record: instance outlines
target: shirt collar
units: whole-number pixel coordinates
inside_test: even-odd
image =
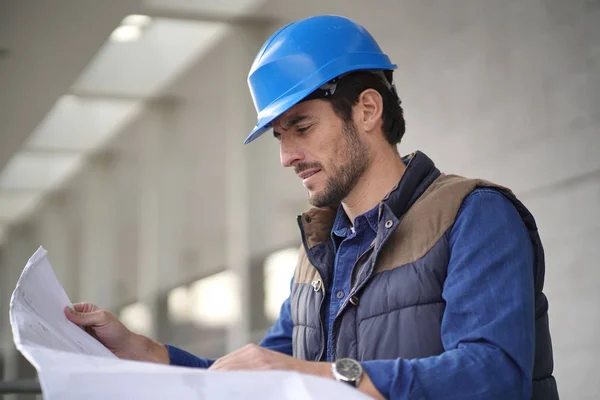
[[[340,238],[344,238],[350,235],[352,229],[352,225],[341,204],[338,208],[335,220],[333,225],[332,234]],[[375,207],[365,213],[360,215],[355,218],[355,228],[360,230],[365,229],[365,225],[370,227],[375,232],[377,232],[378,226],[378,204]],[[367,224],[364,223],[366,219]]]

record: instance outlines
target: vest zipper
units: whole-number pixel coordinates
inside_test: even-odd
[[[322,297],[320,302],[319,311],[319,320],[320,322],[322,343],[319,358],[315,361],[319,361],[322,359],[325,352],[326,334],[325,336],[324,324],[322,318],[322,308],[323,304],[326,294],[325,285],[322,285],[322,291],[323,289]]]

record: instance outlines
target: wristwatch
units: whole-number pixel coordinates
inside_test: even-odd
[[[332,373],[335,380],[346,383],[354,387],[358,387],[363,373],[363,370],[361,364],[355,360],[348,358],[341,358],[332,363]]]

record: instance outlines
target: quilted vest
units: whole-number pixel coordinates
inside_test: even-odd
[[[445,308],[442,292],[447,271],[449,256],[447,236],[463,201],[476,187],[487,187],[499,191],[514,204],[527,228],[535,251],[534,281],[535,285],[535,362],[533,374],[533,399],[553,400],[559,398],[553,375],[553,359],[547,312],[548,302],[542,291],[545,271],[544,253],[533,216],[510,190],[486,181],[441,174],[430,159],[418,151],[411,158],[402,180],[379,205],[379,225],[376,239],[354,266],[350,292],[334,320],[332,346],[334,359],[348,357],[361,361],[398,358],[421,358],[438,355],[445,351],[441,338],[441,323]],[[325,209],[313,209],[298,217],[303,243],[295,272],[291,297],[291,307],[293,322],[293,353],[295,357],[307,360],[324,361],[326,339],[323,321],[323,306],[325,297],[328,293],[330,271],[333,267],[335,255],[331,241],[331,232],[337,207]]]

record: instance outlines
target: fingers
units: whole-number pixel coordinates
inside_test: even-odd
[[[77,309],[82,310],[92,309],[79,306],[75,310],[68,307],[65,308],[65,314],[68,319],[74,323],[80,326],[86,327],[87,326],[100,326],[105,325],[109,322],[111,317],[109,313],[103,310],[98,309],[94,305],[95,310],[90,312],[82,311],[77,311]]]
[[[249,344],[230,353],[216,360],[214,364],[213,365],[217,366],[222,365],[230,361],[231,360],[249,358],[245,355],[250,351],[251,351],[252,346],[256,346],[252,344]]]
[[[269,354],[262,349],[262,348],[254,344],[249,344],[216,360],[209,369],[212,370],[237,370],[260,369],[268,369],[268,365],[263,358]]]
[[[226,370],[228,366],[232,365],[235,360],[239,359],[241,354],[245,351],[246,347],[239,349],[234,351],[216,360],[209,369],[212,370]]]
[[[214,371],[233,371],[252,370],[269,369],[264,367],[255,366],[246,362],[241,361],[237,362],[233,361],[234,362],[229,362],[222,364],[210,366],[209,370]]]
[[[78,312],[87,313],[97,311],[101,309],[95,305],[91,303],[75,303],[77,304],[73,304],[73,309]]]
[[[252,365],[252,361],[241,358],[231,358],[225,359],[221,358],[217,359],[209,369],[215,371],[227,371],[242,370],[257,369]]]

